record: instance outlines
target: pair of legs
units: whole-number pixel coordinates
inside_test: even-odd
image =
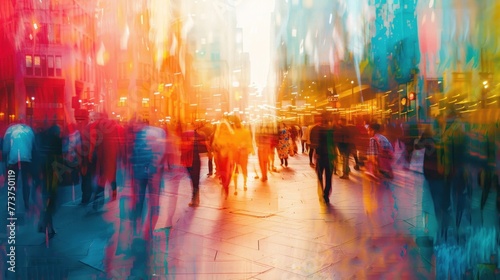
[[[218,173],[220,178],[225,199],[227,199],[227,197],[229,190],[229,186],[231,179],[233,171],[232,166],[233,166],[231,158],[229,154],[224,154],[218,153],[216,163],[218,167]]]
[[[268,155],[269,161],[268,159],[269,165],[269,166],[268,170],[272,171],[276,171],[275,164],[275,153],[276,147],[271,147],[269,152]]]
[[[211,176],[213,175],[213,171],[214,157],[212,152],[210,150],[208,153],[208,172],[207,176]]]
[[[438,225],[437,236],[440,240],[442,238],[447,239],[447,233],[450,222],[449,208],[451,203],[450,196],[450,192],[449,185],[447,186],[443,180],[437,179],[427,179],[432,200],[433,201],[435,214]]]
[[[81,174],[82,180],[81,185],[82,197],[81,204],[87,204],[90,202],[92,194],[92,182],[95,175],[95,164],[89,162],[86,166],[85,170],[81,170]]]
[[[268,177],[267,176],[269,163],[270,163],[269,159],[271,151],[269,147],[263,146],[258,148],[258,155],[259,165],[262,175],[261,181],[267,181]]]
[[[241,169],[241,173],[243,174],[244,186],[244,190],[247,190],[247,186],[248,168],[248,157],[249,155],[247,151],[239,151],[235,153],[234,163],[234,167],[237,171],[238,167]],[[238,173],[234,171],[234,175],[235,175],[233,179],[235,187],[235,193],[236,195],[238,177]]]
[[[117,183],[116,178],[117,164],[117,160],[108,161],[104,163],[97,162],[96,169],[98,178],[97,187],[95,191],[94,200],[94,204],[93,206],[95,210],[100,209],[104,202],[104,193],[106,184],[109,182],[111,186],[112,192],[111,196],[111,200],[116,200],[117,196]]]
[[[321,188],[323,191],[323,198],[326,203],[329,203],[329,197],[331,193],[332,183],[332,168],[328,158],[323,158],[319,157],[317,160],[316,168],[318,179],[318,183]]]
[[[286,157],[282,157],[284,158],[280,158],[280,162],[282,166],[285,165],[285,167],[288,167],[288,158]]]
[[[309,160],[310,166],[314,166],[313,157],[315,153],[315,148],[312,148],[310,145],[309,150]]]
[[[55,232],[53,220],[53,216],[56,210],[57,190],[59,181],[60,181],[54,168],[58,163],[62,162],[62,157],[55,155],[48,155],[43,158],[41,162],[41,166],[40,170],[41,174],[42,194],[42,209],[38,229],[39,232],[45,232],[50,237],[54,236]]]
[[[301,139],[300,141],[301,143],[302,153],[306,153],[307,149],[308,149],[308,145],[307,145],[306,141]]]
[[[192,198],[190,204],[189,202],[189,206],[198,206],[200,201],[199,196],[199,190],[201,163],[200,158],[195,156],[191,167],[187,167],[187,171],[189,175],[191,181],[192,187]]]
[[[144,177],[140,178],[135,178],[133,184],[134,188],[133,205],[134,210],[132,215],[133,219],[133,229],[136,234],[140,234],[140,228],[137,226],[141,226],[143,231],[143,236],[151,236],[159,217],[160,209],[159,201],[161,176],[160,174],[151,174],[148,178]],[[146,195],[146,191],[149,195],[149,213],[143,213],[144,209],[144,203]],[[148,219],[143,218],[145,214]]]

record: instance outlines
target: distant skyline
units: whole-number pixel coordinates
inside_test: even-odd
[[[251,63],[251,77],[250,81],[260,88],[265,87],[267,83],[269,74],[272,68],[271,67],[272,60],[270,56],[270,38],[271,34],[270,25],[270,17],[275,5],[275,0],[244,0],[236,7],[237,19],[237,24],[243,31],[243,51],[248,52]]]

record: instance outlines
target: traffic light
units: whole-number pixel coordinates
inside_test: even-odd
[[[410,92],[409,95],[409,99],[410,101],[414,101],[416,99],[416,95],[415,92]]]

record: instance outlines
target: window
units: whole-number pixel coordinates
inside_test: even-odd
[[[55,59],[55,68],[56,76],[62,76],[62,57],[60,56],[56,56]]]
[[[33,75],[33,65],[32,56],[30,55],[26,55],[25,57],[26,73],[28,75]]]
[[[34,62],[33,60],[34,66],[34,75],[36,76],[40,76],[42,75],[41,62],[41,56],[37,55],[34,56]]]
[[[53,77],[54,75],[54,57],[52,56],[48,56],[47,59],[48,76],[49,76]]]
[[[41,66],[42,76],[47,76],[47,65],[46,56],[43,55],[40,57],[41,61]]]

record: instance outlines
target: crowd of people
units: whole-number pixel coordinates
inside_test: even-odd
[[[408,171],[415,149],[424,149],[423,173],[430,190],[439,227],[439,238],[447,240],[450,226],[459,227],[471,194],[471,178],[476,178],[483,191],[481,202],[483,208],[491,188],[497,188],[497,206],[500,210],[496,162],[495,133],[486,129],[481,139],[474,139],[466,130],[466,124],[453,110],[425,125],[409,122],[372,123],[359,119],[349,122],[344,118],[323,114],[314,116],[313,123],[301,125],[279,121],[270,121],[252,125],[244,123],[238,116],[228,115],[216,122],[200,121],[188,124],[177,123],[155,126],[136,119],[124,124],[109,118],[105,113],[95,114],[91,121],[82,125],[71,123],[64,127],[57,123],[46,122],[30,126],[22,121],[11,124],[2,135],[2,161],[7,169],[15,171],[18,188],[22,190],[25,214],[38,222],[37,229],[49,238],[56,234],[53,217],[57,207],[57,188],[67,179],[81,186],[82,197],[80,203],[84,206],[90,205],[95,212],[102,209],[107,200],[115,201],[123,187],[118,182],[130,182],[133,192],[131,211],[132,229],[135,234],[150,237],[159,216],[160,206],[159,193],[164,184],[163,174],[180,167],[190,179],[192,190],[190,208],[200,205],[200,183],[202,158],[207,158],[208,176],[218,178],[221,186],[222,199],[227,199],[231,184],[234,188],[234,195],[238,194],[239,175],[243,177],[243,190],[247,191],[249,155],[257,155],[260,169],[260,180],[267,183],[270,173],[288,169],[293,163],[288,160],[301,152],[308,155],[310,167],[315,169],[323,201],[329,204],[334,174],[345,181],[350,179],[351,168],[362,172],[371,182],[386,183],[394,178],[393,166],[400,165]],[[143,215],[147,195],[149,217]],[[395,158],[395,149],[403,150],[401,158]],[[277,155],[280,167],[274,163]],[[485,135],[490,135],[490,139],[483,139]],[[124,176],[119,181],[118,174]]]

